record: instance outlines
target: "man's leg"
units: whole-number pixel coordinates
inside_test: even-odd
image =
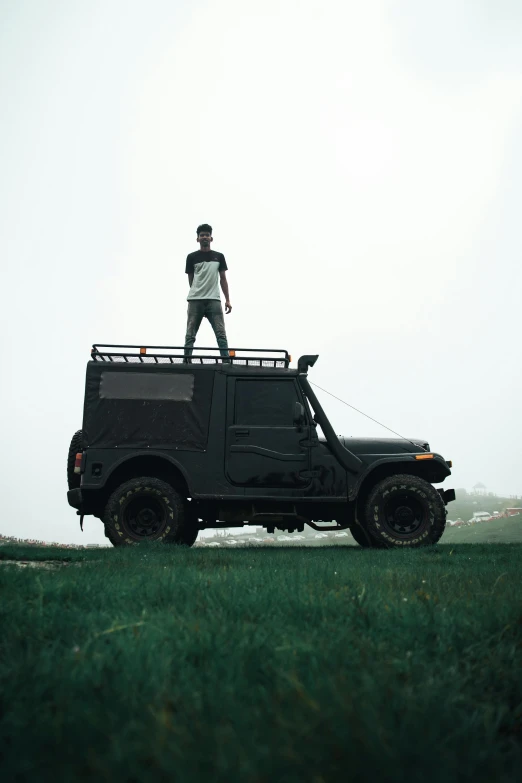
[[[193,348],[198,330],[205,313],[205,300],[189,300],[187,314],[187,327],[185,341],[184,352],[185,356],[191,356],[193,352]]]
[[[224,321],[224,317],[222,307],[220,300],[207,300],[205,311],[205,315],[209,321],[215,334],[218,345],[222,357],[229,357],[228,345]]]

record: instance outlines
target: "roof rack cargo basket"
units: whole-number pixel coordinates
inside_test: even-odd
[[[154,346],[93,344],[91,352],[91,360],[99,362],[170,364],[219,365],[223,363],[244,366],[287,369],[291,361],[291,357],[286,350],[281,349],[237,348],[231,348],[223,357],[219,348],[211,348],[205,347],[194,349],[198,352],[186,357],[184,346]]]

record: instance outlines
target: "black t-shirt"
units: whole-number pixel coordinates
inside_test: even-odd
[[[221,253],[213,250],[207,251],[198,250],[187,255],[185,272],[188,274],[194,274],[194,265],[201,262],[219,262],[219,271],[226,271],[228,268],[226,263],[225,256]]]

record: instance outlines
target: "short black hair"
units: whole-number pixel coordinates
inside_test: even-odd
[[[213,227],[208,224],[202,224],[198,226],[197,231],[197,233],[198,237],[200,233],[205,232],[209,232],[212,236],[212,228]]]

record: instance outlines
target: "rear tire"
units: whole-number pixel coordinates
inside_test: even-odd
[[[200,531],[199,526],[199,521],[197,516],[193,511],[194,506],[190,503],[186,501],[185,508],[184,521],[182,526],[178,530],[175,539],[169,539],[169,543],[191,547],[194,545]]]
[[[190,547],[194,545],[200,531],[198,527],[192,523],[188,522],[180,534],[177,538],[176,543]]]
[[[80,474],[76,474],[74,471],[76,455],[79,452],[83,451],[83,430],[78,430],[73,436],[70,444],[67,461],[67,480],[69,489],[74,489],[80,487],[81,478]]]
[[[135,544],[147,541],[161,541],[167,543],[177,543],[185,524],[185,501],[173,487],[164,481],[149,477],[132,478],[118,487],[112,494],[107,503],[103,517],[106,535],[114,546]]]
[[[416,476],[401,474],[384,479],[375,486],[369,496],[366,507],[365,522],[369,535],[382,547],[415,547],[428,546],[437,543],[444,531],[446,522],[446,509],[438,491],[428,482]]]

